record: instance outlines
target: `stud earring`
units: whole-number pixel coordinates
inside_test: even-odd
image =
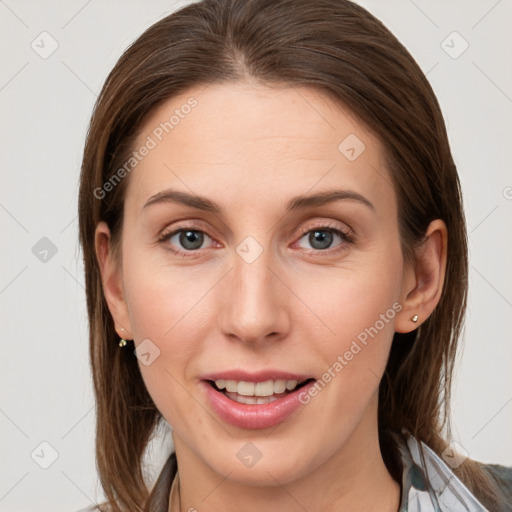
[[[125,347],[127,344],[127,339],[126,341],[123,337],[122,339],[120,339],[119,343],[119,347]],[[126,329],[121,327],[120,330],[124,332],[125,330]]]
[[[416,323],[418,320],[419,319],[418,315],[414,315],[411,319],[412,322]]]

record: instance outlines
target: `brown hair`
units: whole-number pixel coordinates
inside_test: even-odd
[[[430,318],[411,334],[395,334],[386,370],[380,386],[379,428],[382,453],[389,471],[400,481],[393,434],[405,429],[439,454],[447,447],[442,435],[450,436],[449,406],[452,372],[466,304],[467,286],[467,253],[466,230],[459,182],[439,104],[424,74],[410,54],[381,22],[363,8],[347,0],[206,0],[183,8],[154,24],[126,50],[108,77],[95,106],[84,151],[79,198],[80,239],[83,248],[90,333],[90,354],[97,407],[96,456],[100,480],[111,510],[147,511],[149,493],[143,475],[142,460],[149,439],[162,418],[145,388],[134,353],[119,350],[114,325],[105,300],[94,247],[94,231],[101,219],[109,225],[117,257],[122,228],[124,195],[128,178],[124,178],[101,200],[93,193],[109,181],[133,150],[133,142],[146,116],[163,102],[195,85],[250,79],[265,84],[315,87],[348,108],[381,139],[398,199],[400,232],[405,256],[413,258],[415,245],[421,242],[432,219],[441,219],[447,224],[449,245],[445,283],[440,302]],[[496,509],[492,486],[478,464],[468,459],[455,472],[488,508]]]

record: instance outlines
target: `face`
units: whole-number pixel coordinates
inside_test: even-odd
[[[379,141],[350,114],[323,94],[310,88],[267,87],[242,82],[196,87],[160,106],[146,121],[133,148],[150,147],[128,176],[122,237],[122,263],[117,272],[122,293],[119,299],[108,298],[117,326],[123,326],[143,355],[138,360],[145,384],[159,410],[171,426],[178,456],[189,457],[211,470],[241,482],[263,483],[275,479],[284,484],[308,474],[334,457],[342,460],[370,435],[376,435],[378,385],[384,370],[405,292],[406,272],[399,236],[396,199]]]

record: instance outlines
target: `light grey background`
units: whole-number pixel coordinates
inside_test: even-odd
[[[94,464],[94,405],[88,362],[87,327],[81,258],[77,242],[77,187],[83,142],[94,101],[109,71],[128,44],[150,25],[186,2],[127,0],[74,0],[68,1],[0,0],[0,33],[1,183],[0,192],[1,254],[0,294],[1,316],[1,393],[0,416],[1,444],[0,511],[74,511],[101,497]],[[474,459],[512,465],[512,387],[511,380],[512,356],[512,172],[512,0],[369,0],[360,2],[384,22],[410,50],[430,80],[442,106],[464,190],[470,239],[471,270],[469,312],[466,324],[465,349],[460,360],[454,391],[454,438]],[[168,449],[169,436],[164,433],[154,443],[153,475],[158,472]],[[59,47],[45,59],[39,55],[51,50],[55,40]],[[48,238],[58,251],[53,254],[44,238]]]

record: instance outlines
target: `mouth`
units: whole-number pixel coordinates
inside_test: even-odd
[[[293,413],[305,405],[301,398],[302,393],[308,393],[308,389],[315,384],[316,380],[308,377],[288,374],[275,375],[279,372],[262,372],[258,375],[241,372],[230,372],[230,375],[215,375],[205,376],[201,382],[201,386],[205,394],[206,401],[213,413],[221,420],[242,429],[264,429],[274,427],[291,417]],[[237,378],[246,380],[230,380]]]
[[[263,405],[271,403],[294,393],[314,380],[312,377],[301,381],[280,379],[274,380],[268,380],[260,382],[254,382],[240,381],[220,379],[215,381],[211,380],[206,381],[214,390],[222,394],[229,399],[240,404],[253,405]]]

